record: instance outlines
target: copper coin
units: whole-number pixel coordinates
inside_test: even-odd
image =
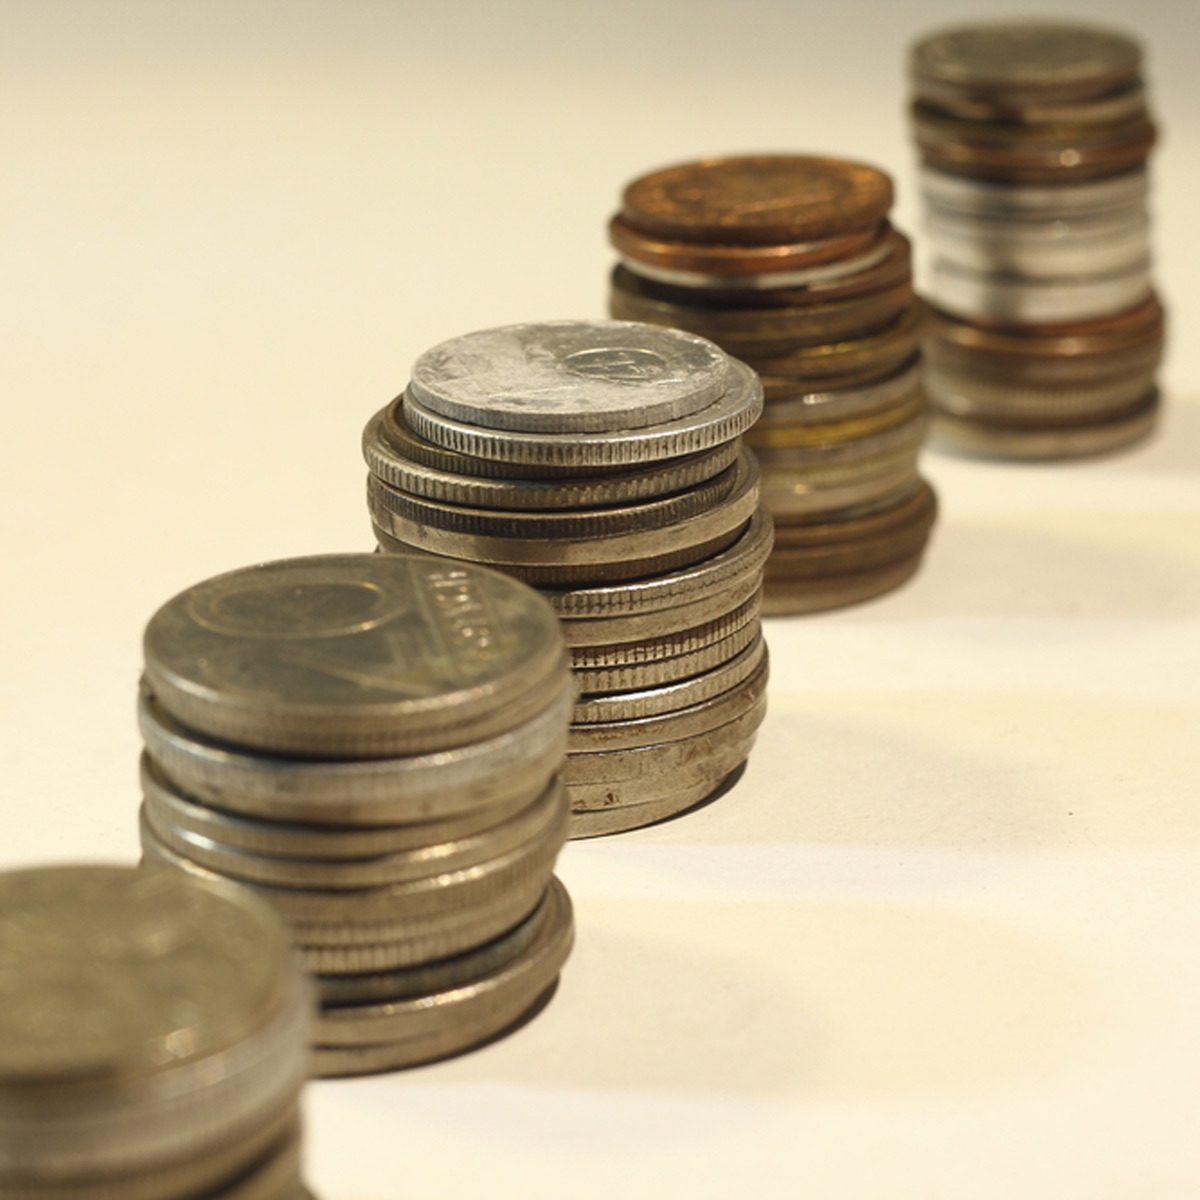
[[[918,42],[911,50],[910,69],[918,91],[927,82],[981,94],[1014,91],[1065,98],[1097,96],[1127,85],[1137,77],[1141,67],[1141,51],[1138,43],[1116,31],[1082,24],[1026,20],[977,23],[944,30]]]
[[[805,241],[790,241],[761,245],[734,245],[701,243],[666,239],[660,236],[643,233],[616,216],[609,223],[609,242],[622,255],[647,265],[714,275],[755,275],[814,266],[837,261],[868,250],[879,237],[877,228],[855,231],[837,236]]]
[[[893,191],[889,177],[873,167],[841,159],[795,155],[749,155],[703,159],[666,168],[640,177],[625,188],[621,217],[628,226],[668,238],[745,245],[760,245],[828,237],[878,225],[892,205]]]

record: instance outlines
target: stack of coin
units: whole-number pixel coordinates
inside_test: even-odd
[[[421,557],[354,554],[285,560],[221,575],[186,590],[162,607],[147,625],[140,719],[144,740],[142,830],[143,854],[200,878],[236,879],[269,900],[285,918],[317,985],[321,1008],[314,1032],[315,1068],[324,1075],[367,1073],[444,1057],[491,1038],[536,1008],[555,983],[573,938],[570,901],[551,873],[568,828],[569,812],[560,779],[574,690],[556,614],[534,591],[497,572]]]
[[[608,231],[621,260],[611,277],[611,315],[682,328],[711,338],[758,370],[765,390],[765,412],[746,438],[762,462],[762,500],[776,522],[775,547],[765,570],[765,612],[801,613],[855,603],[896,587],[916,571],[936,513],[933,493],[917,474],[917,457],[927,424],[919,373],[920,305],[912,292],[909,242],[886,220],[893,194],[889,177],[866,165],[821,157],[756,155],[696,161],[652,172],[630,183]]]
[[[300,1174],[300,1092],[308,1072],[311,990],[277,915],[242,888],[185,879],[174,872],[107,866],[56,866],[0,874],[0,1196],[29,1200],[305,1200]]]
[[[1155,380],[1164,340],[1163,312],[1151,289],[1146,161],[1156,136],[1146,105],[1139,45],[1121,34],[1089,27],[1017,21],[950,29],[915,44],[911,58],[914,127],[922,161],[927,243],[932,253],[927,294],[936,310],[928,327],[926,385],[936,410],[938,439],[975,454],[1028,459],[1089,455],[1127,445],[1151,430],[1159,407]]]
[[[369,468],[368,501],[377,540],[384,551],[411,548],[500,567],[539,588],[560,616],[580,696],[574,711],[564,778],[573,809],[572,836],[588,836],[641,826],[689,808],[715,791],[745,761],[764,711],[767,667],[759,620],[762,566],[771,545],[770,521],[758,514],[758,466],[738,439],[761,410],[761,389],[753,372],[701,337],[634,323],[564,321],[513,326],[466,335],[429,350],[416,363],[406,393],[369,421],[362,444]]]

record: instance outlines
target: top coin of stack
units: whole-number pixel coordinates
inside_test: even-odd
[[[887,220],[893,189],[886,175],[866,165],[835,159],[787,154],[705,159],[653,172],[630,183],[608,231],[622,262],[612,274],[611,314],[676,327],[707,336],[754,367],[762,378],[766,399],[764,415],[746,439],[762,460],[764,504],[775,518],[776,542],[765,575],[767,612],[798,613],[852,603],[894,588],[916,570],[933,521],[935,500],[915,469],[927,419],[918,374],[920,307],[912,292],[909,243]]]
[[[202,879],[232,878],[259,892],[284,915],[316,981],[322,1008],[314,1032],[316,1068],[323,1074],[351,1074],[406,1066],[454,1053],[491,1037],[531,1010],[553,985],[572,942],[570,901],[551,875],[570,817],[559,777],[574,691],[556,616],[532,590],[494,571],[417,556],[353,554],[286,560],[232,572],[194,585],[161,607],[147,626],[140,722],[147,749],[142,763],[144,855]]]
[[[939,415],[939,437],[968,451],[1007,457],[1041,458],[1090,454],[1130,443],[1151,429],[1159,406],[1155,378],[1163,347],[1163,313],[1152,293],[1146,163],[1157,133],[1147,109],[1140,47],[1120,33],[1084,26],[1025,21],[967,26],[938,33],[915,44],[911,57],[914,130],[920,151],[930,263],[929,297],[936,310],[928,328],[926,383]]]
[[[689,807],[710,793],[746,758],[765,704],[766,659],[759,626],[761,571],[770,543],[770,524],[758,515],[758,469],[738,438],[761,410],[761,387],[752,372],[703,338],[628,322],[561,321],[493,329],[458,337],[420,356],[405,394],[371,419],[364,434],[369,506],[377,540],[385,551],[415,547],[438,555],[490,564],[538,586],[560,616],[578,688],[564,777],[574,813],[573,837],[641,826]]]
[[[282,924],[266,906],[240,888],[185,879],[173,873],[104,866],[67,866],[11,871],[0,877],[0,1196],[24,1200],[301,1200],[299,1100],[308,1065],[311,994]]]

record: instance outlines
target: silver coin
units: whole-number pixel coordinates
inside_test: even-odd
[[[759,470],[753,455],[741,453],[735,466],[731,489],[722,503],[665,526],[633,529],[604,536],[579,539],[505,536],[463,532],[433,526],[418,518],[383,507],[376,496],[368,497],[372,519],[391,537],[434,554],[504,567],[572,568],[603,564],[618,567],[660,555],[679,554],[744,526],[756,508]]]
[[[578,681],[579,673],[649,664],[700,651],[725,639],[758,617],[761,596],[757,590],[740,603],[702,624],[665,634],[638,637],[609,644],[579,646],[572,649],[572,669]]]
[[[706,672],[738,655],[760,635],[759,620],[755,617],[722,639],[704,647],[671,657],[630,665],[576,669],[575,674],[579,687],[585,698],[598,694],[646,690]]]
[[[926,201],[963,214],[990,214],[998,217],[1030,215],[1069,217],[1145,204],[1149,193],[1148,175],[1144,168],[1110,178],[1082,183],[1045,185],[990,183],[923,167],[919,170],[920,189]]]
[[[728,441],[744,432],[759,415],[762,404],[762,388],[755,373],[737,360],[731,359],[727,386],[720,396],[706,407],[686,416],[634,429],[564,434],[526,433],[480,427],[457,422],[426,407],[409,391],[404,394],[403,407],[406,421],[418,436],[454,451],[479,458],[514,463],[543,463],[583,468],[650,463],[703,451]]]
[[[188,728],[228,743],[305,758],[375,758],[453,748],[505,732],[542,709],[544,689],[561,675],[561,639],[554,615],[545,602],[515,580],[465,562],[452,564],[430,557],[358,554],[293,559],[235,571],[197,584],[166,603],[152,618],[144,634],[145,677],[159,705]]]
[[[683,331],[624,321],[555,321],[509,326],[471,333],[443,342],[422,354],[413,367],[410,394],[431,412],[469,425],[532,433],[597,433],[638,428],[686,418],[716,402],[729,386],[730,359],[711,341]]]
[[[970,271],[1023,277],[1030,280],[1057,279],[1118,273],[1149,261],[1149,223],[1146,218],[1121,228],[1111,228],[1095,232],[1081,232],[1063,224],[1056,237],[1054,230],[1042,228],[1035,233],[1017,226],[999,232],[987,230],[973,231],[941,224],[934,213],[928,213],[925,240],[938,259]]]
[[[562,680],[542,697],[548,702],[542,711],[508,732],[458,748],[421,755],[369,760],[299,760],[244,753],[185,731],[144,694],[139,704],[138,723],[149,754],[170,782],[189,798],[246,816],[318,825],[365,826],[417,824],[461,817],[540,792],[561,762],[574,692],[564,648],[561,661]]]
[[[284,859],[313,860],[353,860],[408,851],[486,832],[528,806],[542,788],[504,798],[501,802],[456,817],[401,825],[325,826],[256,819],[194,801],[179,792],[145,752],[139,764],[143,798],[154,825],[168,823],[180,830],[242,851]]]
[[[660,715],[608,722],[572,726],[570,746],[571,753],[584,753],[635,748],[646,745],[666,743],[709,732],[739,717],[757,706],[765,694],[768,675],[768,660],[764,656],[755,672],[745,680],[724,693],[683,709]]]
[[[912,447],[836,471],[821,471],[807,465],[790,468],[785,466],[773,467],[764,472],[763,501],[778,522],[816,519],[826,514],[886,507],[893,501],[898,502],[916,489],[919,446]]]
[[[1025,92],[1006,91],[992,96],[966,95],[957,88],[934,84],[923,80],[918,88],[920,98],[943,112],[970,120],[1011,123],[1016,122],[1027,126],[1046,125],[1084,126],[1113,124],[1146,115],[1148,107],[1145,87],[1139,79],[1117,92],[1074,100],[1055,100]]]
[[[550,870],[566,833],[566,806],[557,802],[540,808],[536,825],[527,841],[473,866],[400,883],[343,890],[287,887],[242,880],[243,885],[271,903],[289,922],[329,928],[329,939],[342,940],[341,933],[364,938],[363,926],[373,930],[433,916],[457,907],[482,905],[503,897],[517,882],[541,876]],[[144,820],[139,824],[143,853],[201,878],[224,877],[165,844]]]
[[[479,945],[473,946],[458,955],[400,969],[359,974],[321,975],[315,980],[321,1002],[327,1006],[365,1004],[404,999],[445,991],[477,979],[510,962],[526,948],[540,927],[542,911],[547,901],[544,894],[536,908],[514,927]]]
[[[316,1036],[318,1067],[323,1047],[369,1045],[392,1041],[402,1041],[445,1032],[493,1019],[498,1030],[535,1001],[555,979],[571,948],[573,925],[570,900],[562,883],[551,877],[545,899],[531,919],[538,926],[529,942],[512,958],[480,977],[446,990],[420,996],[373,1003],[326,1007],[317,1021]]]
[[[761,563],[757,569],[731,579],[723,592],[680,604],[671,608],[622,616],[588,619],[563,619],[563,631],[569,647],[612,646],[618,643],[682,634],[717,619],[739,607],[756,593],[760,583]]]
[[[770,550],[774,531],[769,516],[759,508],[752,516],[746,528],[727,549],[679,569],[613,585],[552,590],[543,593],[562,619],[611,617],[650,612],[671,607],[685,601],[699,601],[720,592],[733,581],[761,568]]]
[[[481,832],[466,837],[387,854],[350,860],[280,858],[231,847],[209,837],[182,830],[145,804],[141,816],[158,841],[180,855],[233,880],[285,887],[351,892],[357,889],[407,883],[471,869],[522,845],[545,825],[546,818],[565,806],[557,779],[545,792],[517,814]]]
[[[1133,307],[1147,298],[1153,288],[1149,260],[1107,275],[1081,276],[1049,280],[1036,280],[969,271],[942,259],[935,259],[931,265],[928,296],[937,306],[958,316],[977,319],[1034,324],[1067,323],[1109,316]]]
[[[814,440],[807,443],[778,446],[756,444],[753,448],[764,472],[782,467],[808,469],[825,466],[832,467],[869,461],[885,455],[918,449],[923,442],[928,420],[928,408],[923,405],[916,408],[912,416],[879,432],[848,438],[832,438],[828,440]]]
[[[766,646],[761,635],[743,651],[708,671],[676,682],[641,691],[599,695],[582,699],[576,707],[573,730],[585,729],[589,724],[628,721],[671,713],[705,702],[738,686],[757,671],[766,658]]]
[[[482,509],[434,501],[394,489],[372,477],[368,481],[368,503],[371,511],[392,514],[408,522],[457,533],[484,537],[581,541],[661,528],[701,515],[725,502],[740,482],[743,473],[736,462],[719,474],[671,494],[615,506],[543,511]]]
[[[260,901],[224,883],[204,885],[167,873],[119,867],[79,867],[24,869],[0,877],[0,1172],[63,1180],[89,1175],[135,1174],[236,1137],[239,1131],[294,1103],[305,1073],[311,997],[280,921]]]
[[[371,418],[363,434],[363,454],[372,475],[392,487],[436,501],[479,508],[544,510],[592,508],[639,501],[680,491],[706,481],[732,464],[737,454],[737,443],[732,441],[695,454],[648,467],[589,478],[519,479],[457,474],[430,466],[407,455],[384,436],[382,429],[387,409]]]

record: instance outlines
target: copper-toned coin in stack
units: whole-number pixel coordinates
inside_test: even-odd
[[[497,572],[420,555],[347,554],[282,560],[201,581],[166,603],[147,625],[139,717],[143,735],[141,836],[145,858],[205,881],[233,880],[254,891],[285,917],[302,958],[314,974],[321,1007],[312,1035],[316,1071],[324,1075],[361,1074],[412,1065],[463,1051],[515,1025],[552,990],[573,941],[572,905],[552,870],[568,830],[569,810],[560,778],[574,691],[557,617],[535,591]]]
[[[1146,164],[1156,133],[1147,109],[1140,46],[1121,33],[1085,26],[1025,21],[965,26],[938,33],[915,44],[911,57],[914,131],[921,156],[927,244],[931,251],[928,296],[934,308],[926,342],[926,386],[937,412],[936,435],[949,445],[984,456],[1031,459],[1077,457],[1113,450],[1140,439],[1153,427],[1159,406],[1156,378],[1164,343],[1164,313],[1152,290]]]
[[[701,160],[655,171],[630,183],[608,231],[621,260],[612,277],[610,308],[613,316],[675,326],[710,338],[758,371],[766,394],[763,415],[746,437],[761,462],[763,503],[776,523],[775,545],[765,571],[765,613],[804,613],[854,603],[888,591],[908,579],[919,565],[936,513],[935,495],[917,473],[917,459],[927,425],[919,368],[922,307],[913,294],[909,242],[888,221],[893,189],[888,176],[869,166],[839,159],[792,155],[752,155]]]
[[[370,473],[367,497],[376,537],[383,550],[411,549],[493,565],[537,587],[559,615],[578,691],[563,778],[572,808],[571,836],[589,836],[640,827],[688,809],[717,791],[746,759],[764,714],[767,661],[760,625],[762,569],[771,545],[771,521],[759,512],[759,470],[739,439],[761,410],[761,386],[752,372],[709,341],[683,332],[630,322],[558,321],[467,333],[420,356],[405,394],[370,420],[362,442]]]

